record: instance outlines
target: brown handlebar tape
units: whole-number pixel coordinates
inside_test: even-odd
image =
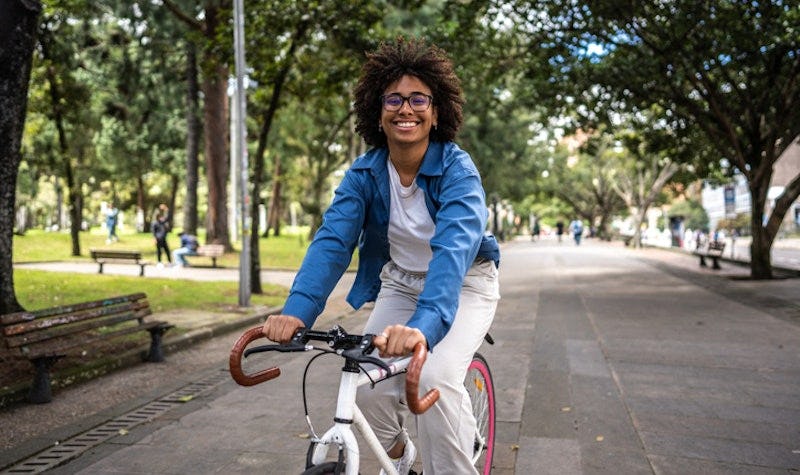
[[[440,394],[438,389],[434,388],[429,391],[421,398],[418,396],[420,372],[427,356],[427,349],[422,343],[418,343],[414,349],[412,357],[407,368],[406,381],[406,397],[408,406],[412,413],[417,414],[421,414],[431,407],[439,398]]]
[[[277,367],[272,367],[255,373],[251,375],[245,374],[242,368],[241,363],[244,351],[248,344],[260,338],[265,338],[261,327],[255,327],[248,330],[239,337],[235,343],[231,351],[229,361],[229,367],[232,378],[239,384],[243,386],[252,386],[275,378],[280,375],[280,369]]]

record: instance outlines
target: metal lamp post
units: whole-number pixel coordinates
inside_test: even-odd
[[[244,29],[244,15],[243,0],[234,0],[234,40],[236,79],[235,102],[238,112],[235,123],[236,138],[235,143],[237,161],[240,165],[239,170],[239,181],[241,228],[241,248],[239,278],[239,306],[246,307],[250,305],[250,245],[249,241],[250,227],[248,200],[247,174],[249,169],[246,142],[246,129],[245,125],[246,111],[246,101],[244,80],[245,74]]]

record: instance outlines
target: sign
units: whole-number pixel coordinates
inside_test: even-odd
[[[735,188],[734,184],[724,185],[724,200],[725,214],[727,218],[731,219],[736,217],[735,202]]]

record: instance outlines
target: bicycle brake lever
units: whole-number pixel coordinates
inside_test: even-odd
[[[234,344],[229,357],[229,368],[232,378],[239,384],[243,386],[252,386],[275,378],[280,375],[280,369],[276,367],[272,367],[255,373],[251,375],[245,374],[242,368],[241,361],[247,345],[260,338],[266,338],[260,326],[249,329],[240,336]]]
[[[255,347],[247,349],[242,355],[246,358],[252,354],[269,351],[288,352],[294,352],[307,351],[308,347],[303,344],[298,344],[293,342],[286,344],[272,344]]]

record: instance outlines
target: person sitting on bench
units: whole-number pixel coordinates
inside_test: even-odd
[[[197,255],[197,251],[199,244],[196,236],[183,232],[179,233],[181,247],[173,251],[173,261],[175,265],[179,265],[185,267],[189,265],[188,261],[184,258],[187,256]]]

